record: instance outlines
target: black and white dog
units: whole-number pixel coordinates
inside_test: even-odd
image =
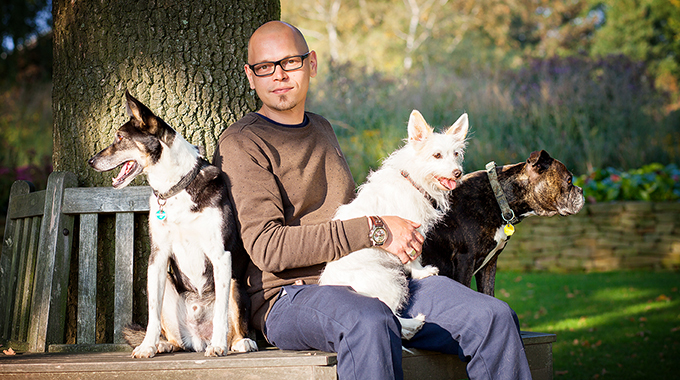
[[[122,166],[120,172],[112,181],[113,188],[124,188],[140,173],[145,173],[154,192],[150,198],[149,228],[152,247],[148,265],[148,324],[143,341],[133,350],[132,357],[152,357],[159,352],[169,352],[179,349],[205,352],[205,356],[224,356],[230,349],[241,352],[258,350],[255,342],[248,338],[246,304],[239,282],[247,264],[248,257],[238,236],[235,221],[227,192],[226,178],[217,167],[211,165],[199,154],[199,150],[126,91],[127,107],[130,120],[117,130],[113,143],[90,159],[88,163],[97,171],[108,171]],[[162,334],[168,341],[160,341]]]
[[[447,276],[469,287],[474,274],[478,291],[493,296],[494,292],[497,259],[514,230],[514,225],[530,215],[547,216],[559,215],[566,216],[579,212],[584,204],[583,190],[572,183],[573,176],[566,166],[543,151],[531,153],[526,162],[498,167],[491,163],[487,169],[465,175],[457,188],[450,193],[450,206],[446,215],[427,236],[421,257],[424,265],[432,265],[439,268],[439,274]]]

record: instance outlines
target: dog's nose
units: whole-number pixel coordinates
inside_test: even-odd
[[[462,175],[462,171],[457,169],[453,171],[453,175],[455,179],[459,179]]]

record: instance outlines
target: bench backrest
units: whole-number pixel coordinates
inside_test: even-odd
[[[46,191],[31,191],[31,185],[24,181],[18,181],[12,186],[0,264],[0,341],[9,342],[19,348],[33,352],[44,352],[50,344],[64,344],[64,336],[71,255],[75,224],[79,225],[77,248],[78,260],[77,345],[86,348],[95,344],[96,326],[98,219],[100,214],[115,214],[114,343],[122,343],[122,328],[132,321],[133,281],[134,213],[148,213],[151,190],[148,186],[129,187],[119,190],[108,188],[78,188],[75,174],[68,172],[54,172],[49,177]]]

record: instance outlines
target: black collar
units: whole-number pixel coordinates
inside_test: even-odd
[[[198,175],[203,167],[207,165],[206,161],[200,160],[194,167],[193,169],[182,177],[179,182],[172,187],[166,192],[161,194],[157,190],[153,189],[154,194],[159,200],[165,200],[171,197],[176,195],[186,188]]]

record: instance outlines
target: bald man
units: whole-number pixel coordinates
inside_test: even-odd
[[[361,296],[348,287],[317,285],[319,276],[325,264],[357,250],[377,245],[370,237],[371,219],[364,217],[342,221],[331,220],[337,207],[350,201],[354,196],[355,185],[331,125],[323,117],[306,111],[305,106],[310,80],[317,75],[317,58],[298,29],[284,22],[274,21],[261,25],[249,39],[248,62],[244,67],[250,86],[262,101],[262,107],[257,112],[249,113],[222,133],[214,161],[228,176],[235,213],[244,245],[252,260],[247,271],[247,285],[252,305],[251,324],[262,331],[269,343],[283,349],[298,350],[315,349],[338,353],[337,373],[340,379],[402,379],[401,346],[432,350],[459,355],[466,364],[471,379],[529,379],[530,375],[515,313],[503,302],[471,290],[448,278],[435,276],[410,281],[410,301],[401,313],[406,316],[426,315],[426,324],[411,340],[401,342],[399,323],[389,308],[377,299]],[[407,254],[412,250],[421,253],[423,238],[417,231],[418,224],[395,216],[379,216],[384,222],[389,237],[381,247],[405,263],[414,259]]]

